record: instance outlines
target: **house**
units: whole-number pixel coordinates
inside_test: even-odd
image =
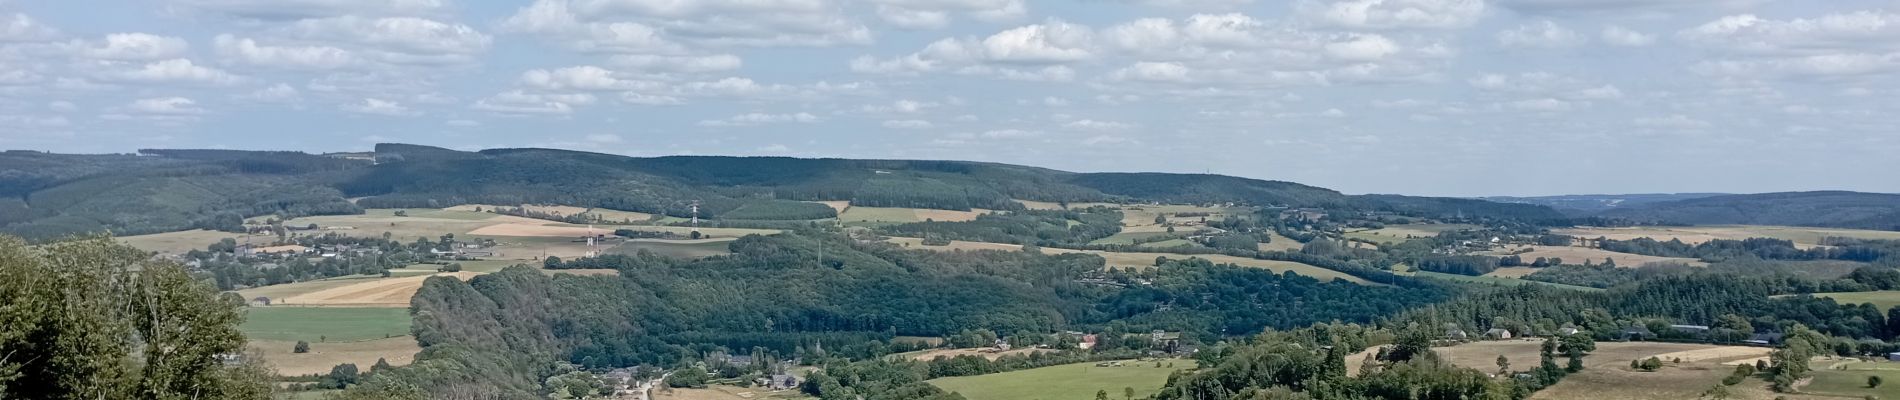
[[[1569,323],[1565,323],[1558,331],[1558,335],[1563,336],[1567,336],[1577,334],[1580,330],[1574,325]]]
[[[1086,334],[1081,336],[1080,342],[1078,343],[1077,348],[1086,350],[1094,348],[1098,342],[1098,337],[1094,334]]]
[[[1501,328],[1493,328],[1485,332],[1484,335],[1487,339],[1498,340],[1504,340],[1511,339],[1513,336],[1511,331]]]
[[[1463,329],[1451,328],[1445,331],[1445,338],[1452,340],[1468,340],[1469,336]]]
[[[749,355],[733,355],[726,358],[726,363],[732,366],[742,368],[748,367],[752,365],[754,361],[753,357]]]
[[[253,298],[249,302],[249,306],[271,306],[272,300],[268,297],[261,296]]]
[[[1886,358],[1890,361],[1900,361],[1900,352],[1887,353]]]
[[[787,374],[774,374],[767,378],[761,378],[765,380],[762,386],[774,391],[783,390],[794,389],[798,387],[801,381],[795,376]]]
[[[1618,336],[1624,340],[1646,340],[1654,338],[1656,335],[1651,331],[1642,325],[1638,324],[1633,324],[1620,332]]]
[[[993,347],[998,351],[1007,351],[1011,349],[1012,345],[1006,341],[1000,338],[994,340]]]

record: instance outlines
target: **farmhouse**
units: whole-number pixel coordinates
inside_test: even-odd
[[[1484,335],[1487,339],[1498,340],[1504,340],[1511,339],[1513,336],[1511,331],[1501,328],[1494,328],[1485,332]]]
[[[773,374],[772,376],[759,378],[761,382],[757,382],[762,386],[774,391],[798,388],[800,381],[797,377],[789,374]]]

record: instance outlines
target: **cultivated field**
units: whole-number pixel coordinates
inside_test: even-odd
[[[1372,284],[1363,279],[1332,270],[1295,262],[1263,260],[1214,254],[1206,255],[1186,255],[1167,253],[1135,252],[1108,252],[1089,250],[1075,250],[1044,247],[1043,251],[1048,254],[1081,253],[1095,254],[1104,258],[1108,267],[1127,268],[1151,268],[1157,257],[1166,257],[1172,259],[1186,259],[1192,257],[1206,259],[1217,264],[1233,264],[1249,267],[1268,269],[1277,272],[1291,271],[1297,274],[1323,280],[1340,279],[1359,284]],[[1021,251],[1021,245],[957,241],[953,241],[948,246],[924,246],[918,238],[893,237],[885,240],[907,248],[938,251],[971,250],[992,250]]]
[[[261,296],[270,297],[272,302],[270,307],[259,307],[255,309],[270,308],[274,309],[293,308],[304,306],[394,307],[407,308],[411,299],[429,276],[453,276],[465,280],[482,273],[471,271],[461,272],[399,277],[366,279],[332,279],[262,287],[238,292],[247,300]]]
[[[1565,264],[1582,264],[1584,260],[1591,260],[1596,264],[1601,264],[1605,258],[1613,259],[1617,266],[1628,268],[1639,267],[1649,263],[1662,262],[1682,263],[1694,266],[1704,266],[1708,264],[1697,259],[1684,258],[1658,257],[1615,252],[1591,248],[1563,246],[1516,246],[1485,253],[1489,255],[1498,256],[1508,255],[1515,251],[1528,248],[1530,252],[1518,255],[1526,264],[1539,257],[1552,258],[1562,258]]]
[[[264,355],[266,363],[273,367],[280,375],[289,376],[328,373],[333,366],[343,363],[355,363],[361,371],[366,371],[380,358],[395,366],[408,365],[421,349],[410,335],[389,338],[349,342],[330,342],[324,343],[310,342],[310,352],[301,354],[293,353],[295,340],[252,340],[246,345]]]
[[[1485,274],[1484,276],[1502,278],[1521,278],[1536,272],[1540,269],[1531,267],[1501,267],[1490,273]]]
[[[1586,370],[1568,376],[1556,385],[1537,392],[1532,399],[1636,400],[1641,399],[1696,399],[1704,391],[1719,384],[1722,378],[1730,374],[1734,367],[1724,363],[1740,360],[1750,360],[1764,355],[1773,349],[1752,347],[1650,342],[1598,342],[1596,351],[1584,359]],[[1499,355],[1507,356],[1513,370],[1521,371],[1536,366],[1541,340],[1528,340],[1487,341],[1435,348],[1435,352],[1454,364],[1484,371],[1497,371],[1496,360]],[[1728,389],[1735,399],[1769,399],[1775,397],[1760,379],[1751,379]],[[1630,361],[1653,356],[1670,360],[1680,357],[1683,363],[1665,362],[1663,369],[1653,372],[1632,371],[1628,366]],[[1356,355],[1347,361],[1349,366],[1358,362],[1363,355]]]
[[[1101,244],[1124,245],[1133,244],[1136,240],[1172,235],[1163,231],[1141,232],[1132,232],[1124,231],[1119,233],[1089,242],[1089,244]],[[1179,232],[1184,234],[1192,230],[1183,230]]]
[[[216,243],[225,238],[234,238],[240,243],[245,243],[246,234],[203,230],[190,230],[185,231],[118,237],[118,241],[139,249],[167,254],[182,254],[194,250],[202,250],[211,244]],[[253,242],[267,243],[276,239],[275,235],[248,235]]]
[[[1133,388],[1137,399],[1153,395],[1165,384],[1169,375],[1176,371],[1193,368],[1196,362],[1186,359],[1161,360],[1163,367],[1156,368],[1153,361],[1128,360],[1120,367],[1099,367],[1094,363],[1080,363],[985,375],[934,379],[927,382],[947,391],[956,392],[969,399],[1001,400],[1074,399],[1087,399],[1098,391],[1107,391],[1111,398],[1122,398],[1125,388]]]
[[[246,320],[239,328],[249,339],[256,340],[308,341],[314,345],[321,342],[344,342],[382,339],[410,334],[411,319],[406,308],[312,307],[271,307],[250,307],[245,309]]]
[[[1712,239],[1744,239],[1754,237],[1778,238],[1793,241],[1800,247],[1816,246],[1825,237],[1846,237],[1874,239],[1900,240],[1900,232],[1846,229],[1777,226],[1747,225],[1709,225],[1711,226],[1608,228],[1582,227],[1559,229],[1553,229],[1552,233],[1588,238],[1604,237],[1616,240],[1627,240],[1642,237],[1648,237],[1663,241],[1678,239],[1691,244],[1706,242]]]
[[[536,221],[531,223],[513,222],[487,225],[468,231],[468,235],[483,236],[526,237],[553,237],[574,238],[592,235],[611,235],[614,230],[621,229],[650,232],[669,232],[682,235],[690,234],[693,229],[689,227],[663,226],[633,226],[599,225],[594,226],[561,224],[547,224],[542,221]],[[752,234],[766,235],[779,233],[779,230],[734,228],[699,228],[701,234],[712,237],[737,237]]]

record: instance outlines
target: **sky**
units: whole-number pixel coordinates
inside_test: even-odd
[[[995,161],[1078,171],[1204,172],[1305,183],[1349,192],[1463,196],[1665,192],[1757,192],[1834,189],[1900,193],[1900,34],[1899,0],[335,0],[0,0],[0,148],[76,153],[124,153],[143,148],[203,148],[363,152],[384,141],[460,148],[547,147],[630,155],[739,155]]]

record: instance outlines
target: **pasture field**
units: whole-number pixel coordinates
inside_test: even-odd
[[[984,375],[933,379],[927,382],[947,391],[956,392],[969,399],[1001,400],[1078,399],[1088,398],[1098,391],[1107,391],[1111,398],[1122,398],[1125,388],[1133,388],[1136,398],[1152,396],[1165,384],[1169,375],[1176,371],[1194,368],[1196,361],[1185,359],[1170,359],[1160,361],[1165,367],[1156,368],[1153,361],[1128,360],[1122,367],[1099,367],[1094,363],[1079,363]],[[1172,369],[1165,366],[1173,363]]]
[[[246,346],[263,354],[266,363],[273,367],[280,375],[289,376],[326,373],[337,364],[354,363],[364,372],[380,358],[395,366],[407,365],[413,361],[413,356],[421,350],[414,338],[406,335],[382,339],[345,342],[332,341],[323,343],[310,341],[310,352],[301,354],[293,353],[295,340],[250,340]]]
[[[1262,243],[1257,247],[1261,251],[1298,251],[1305,245],[1295,240],[1276,233],[1269,233],[1270,239],[1269,243]]]
[[[1485,274],[1484,276],[1502,278],[1521,278],[1536,272],[1540,269],[1531,267],[1500,267],[1490,273]]]
[[[1816,293],[1812,296],[1823,297],[1834,299],[1837,303],[1850,304],[1870,303],[1884,311],[1900,305],[1900,290],[1889,290],[1885,291],[1851,292]]]
[[[1378,243],[1397,243],[1416,238],[1434,237],[1443,232],[1465,229],[1475,229],[1479,226],[1464,224],[1412,224],[1408,225],[1390,225],[1384,228],[1363,230],[1345,233],[1346,237],[1366,240]]]
[[[731,238],[721,238],[717,239],[685,240],[631,239],[605,251],[612,254],[633,254],[640,250],[646,250],[663,256],[686,259],[695,259],[713,256],[730,254],[729,247],[731,242],[735,240]]]
[[[266,307],[250,307],[245,309],[245,321],[239,328],[249,339],[256,340],[308,341],[314,346],[322,342],[345,342],[383,339],[410,334],[411,318],[406,308],[336,307],[294,307],[270,306]]]
[[[1296,262],[1253,259],[1216,254],[1188,255],[1168,253],[1138,252],[1109,252],[1089,250],[1078,250],[1043,247],[1042,251],[1047,254],[1085,253],[1098,255],[1104,258],[1108,267],[1125,268],[1152,268],[1157,257],[1166,257],[1172,259],[1202,258],[1218,264],[1233,264],[1247,267],[1267,269],[1279,273],[1290,271],[1300,275],[1311,277],[1324,281],[1336,278],[1359,284],[1375,284],[1363,279],[1336,271]],[[945,246],[923,246],[920,238],[891,237],[885,241],[910,249],[941,251],[999,250],[1008,251],[1021,251],[1021,245],[993,243],[954,241]]]
[[[611,235],[614,230],[621,229],[649,232],[668,232],[681,235],[688,235],[693,229],[689,227],[667,226],[641,226],[595,225],[591,228],[587,225],[559,224],[551,224],[536,220],[528,220],[533,222],[510,222],[488,225],[467,231],[467,235],[506,237],[549,237],[576,238],[591,235]],[[726,228],[699,228],[703,235],[714,237],[738,237],[752,234],[771,235],[781,231],[768,229]]]
[[[1054,202],[1048,202],[1025,200],[1016,199],[1014,201],[1022,205],[1027,209],[1034,210],[1062,210],[1061,204]]]
[[[1484,253],[1487,255],[1498,256],[1510,255],[1513,251],[1527,248],[1532,251],[1518,255],[1526,264],[1539,257],[1554,258],[1562,258],[1566,264],[1580,264],[1585,260],[1591,260],[1596,264],[1601,264],[1605,258],[1614,260],[1618,267],[1632,268],[1658,262],[1670,262],[1687,264],[1693,266],[1707,266],[1707,263],[1697,259],[1685,258],[1660,257],[1614,252],[1600,249],[1564,246],[1516,246]]]
[[[759,387],[745,388],[728,385],[710,385],[706,388],[702,389],[668,388],[655,388],[652,392],[654,400],[739,400],[762,399],[815,399],[797,390],[769,391]]]
[[[1725,374],[1731,370],[1721,363],[1733,360],[1756,358],[1766,354],[1773,349],[1768,348],[1681,343],[1653,342],[1597,342],[1597,350],[1584,358],[1586,369],[1626,369],[1631,360],[1655,356],[1684,357],[1684,365],[1693,363],[1708,364]],[[1522,370],[1534,367],[1538,361],[1542,338],[1523,340],[1480,341],[1445,347],[1434,347],[1434,351],[1444,359],[1456,365],[1488,371],[1496,371],[1495,361],[1500,354],[1512,362],[1513,369]],[[1698,357],[1694,362],[1690,357]]]
[[[1133,244],[1136,240],[1162,236],[1174,235],[1164,231],[1146,232],[1129,232],[1125,231],[1113,235],[1089,242],[1089,244],[1102,244],[1125,245]]]
[[[1197,242],[1185,239],[1172,239],[1168,240],[1148,243],[1138,246],[1138,248],[1147,249],[1161,249],[1172,248],[1181,246],[1204,247]]]
[[[935,349],[901,353],[897,355],[919,361],[927,361],[940,357],[952,358],[965,355],[982,357],[992,360],[1011,355],[1026,355],[1039,352],[1054,352],[1053,350],[1022,348],[1003,351],[993,351],[989,348],[966,348],[962,349]]]
[[[474,221],[487,220],[502,216],[487,212],[477,212],[470,209],[442,209],[414,208],[412,209],[367,209],[362,216],[373,217],[404,218],[395,216],[395,212],[402,211],[410,218],[427,218]]]
[[[1900,386],[1892,383],[1900,379],[1900,363],[1881,361],[1872,362],[1853,360],[1843,360],[1832,362],[1817,361],[1811,363],[1814,368],[1812,381],[1800,389],[1803,393],[1859,398],[1865,396],[1880,398],[1900,398]],[[1868,376],[1878,376],[1888,383],[1876,388],[1868,388],[1866,384]]]
[[[1551,233],[1588,238],[1604,237],[1616,240],[1628,240],[1641,237],[1648,237],[1663,241],[1679,239],[1686,243],[1696,244],[1715,239],[1731,239],[1736,240],[1754,237],[1767,237],[1794,241],[1799,248],[1816,246],[1823,237],[1848,237],[1870,239],[1900,240],[1900,232],[1849,229],[1753,225],[1708,225],[1710,226],[1608,228],[1582,227],[1553,229]]]
[[[202,230],[189,230],[183,231],[120,237],[116,238],[119,242],[127,244],[139,249],[167,254],[182,254],[194,250],[202,250],[211,244],[216,243],[225,238],[235,238],[242,244],[247,234]],[[248,235],[255,242],[270,242],[277,238],[273,235]]]
[[[1456,281],[1513,286],[1532,284],[1548,286],[1567,289],[1587,291],[1602,291],[1603,289],[1581,286],[1577,286],[1512,278],[1492,276],[1471,276],[1425,271],[1416,271],[1413,276]]]
[[[854,206],[848,206],[839,216],[840,221],[846,223],[902,223],[930,221],[945,222],[957,222],[970,221],[981,215],[991,213],[993,210],[977,209],[966,211],[910,208],[872,207]]]
[[[587,210],[586,214],[592,215],[604,221],[611,222],[619,222],[631,224],[643,223],[652,220],[656,215],[652,214],[629,211],[612,210],[601,208],[595,208]]]

